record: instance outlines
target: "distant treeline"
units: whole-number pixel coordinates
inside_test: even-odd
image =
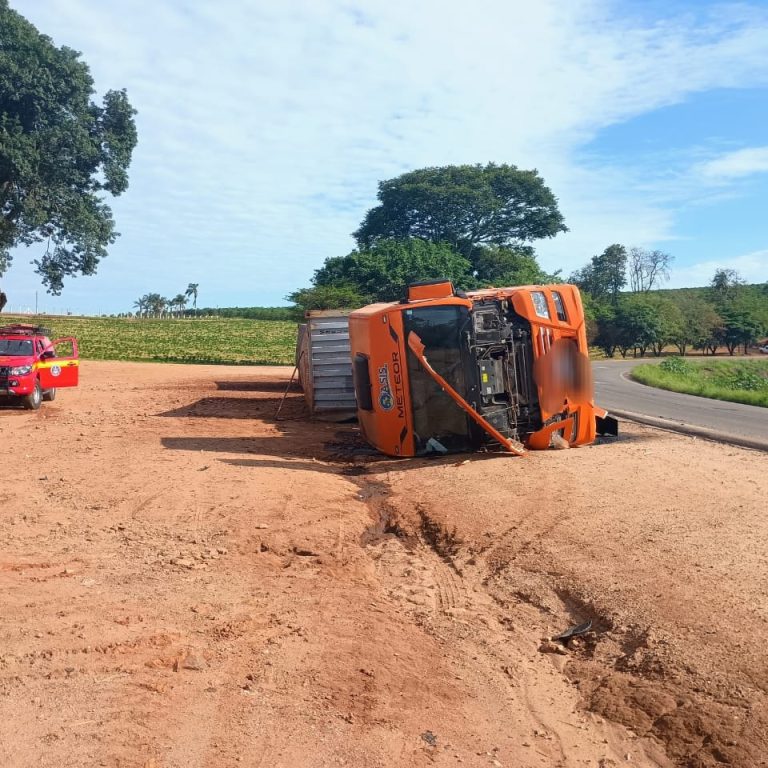
[[[214,308],[206,307],[195,310],[191,309],[185,310],[184,316],[189,317],[199,316],[200,317],[208,317],[212,316],[224,318],[238,318],[260,320],[290,320],[294,319],[291,307],[224,307]]]
[[[658,283],[668,278],[672,256],[663,252],[613,244],[568,278],[581,288],[587,322],[587,334],[590,345],[600,348],[606,356],[613,357],[617,351],[624,357],[629,353],[642,358],[649,350],[658,357],[667,346],[674,345],[682,357],[690,348],[714,355],[723,346],[732,356],[741,348],[745,355],[764,341],[768,328],[768,283],[748,285],[733,269],[717,269],[709,285],[703,288],[659,289]],[[622,290],[628,283],[631,291]]]

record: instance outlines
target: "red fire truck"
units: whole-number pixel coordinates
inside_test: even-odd
[[[49,340],[50,331],[39,326],[28,324],[13,324],[0,328],[0,397],[19,401],[25,409],[38,410],[44,400],[49,401],[54,399],[58,388],[77,386],[79,381],[79,358],[77,340],[71,337]]]

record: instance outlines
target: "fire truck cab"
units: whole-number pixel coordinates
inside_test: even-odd
[[[60,338],[53,341],[49,339],[50,331],[39,326],[28,324],[15,324],[0,327],[0,396],[20,401],[24,408],[38,410],[44,400],[49,401],[54,399],[58,388],[78,386],[79,381],[79,357],[77,341],[71,337]]]
[[[617,422],[594,404],[583,309],[578,288],[572,285],[521,286],[457,293],[447,280],[412,285],[402,302],[374,304],[352,312],[348,321],[359,424],[366,439],[381,452],[398,457],[465,451],[496,445],[517,454],[559,443],[562,448],[592,443],[597,433],[616,434]]]

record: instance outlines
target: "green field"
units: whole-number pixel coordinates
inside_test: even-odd
[[[61,317],[42,316],[37,318],[1,315],[0,326],[13,322],[38,323],[51,330],[52,337],[75,336],[79,343],[81,357],[87,359],[219,364],[293,364],[297,325],[293,322],[272,320],[224,319],[140,319]]]
[[[649,364],[638,366],[631,371],[632,378],[644,384],[673,391],[716,399],[768,407],[768,359],[744,360],[710,360],[694,362],[681,357],[670,357],[658,364]]]

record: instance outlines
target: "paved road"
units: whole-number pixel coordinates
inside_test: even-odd
[[[593,362],[595,382],[595,402],[618,415],[622,412],[648,417],[649,423],[659,419],[659,426],[679,426],[692,433],[715,437],[719,434],[729,441],[768,449],[768,409],[759,407],[727,402],[670,392],[646,386],[630,380],[626,374],[640,362],[625,360],[609,360]]]

